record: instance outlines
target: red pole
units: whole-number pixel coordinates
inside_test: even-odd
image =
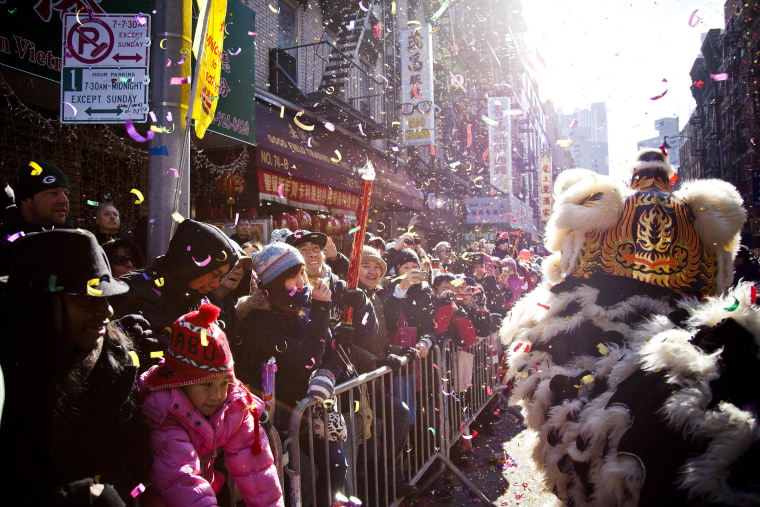
[[[356,288],[358,284],[358,277],[361,261],[371,197],[372,186],[375,174],[374,169],[369,161],[362,175],[362,184],[359,208],[357,216],[357,225],[359,228],[354,234],[347,278],[347,288]],[[353,307],[344,307],[342,323],[349,325],[353,324]]]

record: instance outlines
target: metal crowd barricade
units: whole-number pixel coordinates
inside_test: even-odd
[[[397,373],[383,367],[336,386],[335,398],[323,404],[312,398],[303,398],[292,412],[288,437],[282,444],[287,453],[282,461],[284,469],[282,475],[287,475],[285,495],[292,507],[307,505],[331,505],[337,493],[358,498],[364,506],[396,506],[404,499],[396,497],[396,483],[405,480],[424,490],[447,468],[486,505],[493,504],[449,459],[450,448],[492,399],[499,394],[495,379],[497,353],[493,335],[468,348],[473,355],[472,380],[457,388],[460,372],[457,347],[449,340],[431,349],[427,358],[410,363],[404,358],[402,367]],[[315,431],[314,418],[325,420],[328,411],[337,411],[345,421],[347,437],[336,460],[331,461],[328,425],[323,424]],[[413,421],[402,450],[398,454],[394,446],[399,417],[388,397],[398,397],[413,408]],[[328,472],[340,469],[341,453],[348,464],[344,487],[339,490]],[[370,411],[372,415],[368,428],[362,425]],[[404,390],[404,380],[408,381],[408,391]],[[405,392],[412,396],[410,401],[404,396]],[[371,434],[365,439],[367,428]]]

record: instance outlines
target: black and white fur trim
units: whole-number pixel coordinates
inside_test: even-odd
[[[622,403],[610,403],[622,381],[631,380],[633,372],[656,373],[661,376],[669,393],[659,411],[650,415],[662,421],[663,430],[679,435],[685,446],[693,446],[699,451],[696,456],[684,458],[680,467],[672,472],[676,478],[670,487],[687,504],[760,505],[760,495],[754,487],[742,487],[732,480],[733,468],[751,447],[760,444],[760,427],[757,408],[740,407],[725,400],[716,400],[713,383],[722,376],[722,348],[707,352],[692,343],[699,330],[713,329],[726,319],[731,319],[754,336],[754,346],[760,347],[760,311],[750,303],[751,286],[744,284],[724,296],[701,302],[694,298],[680,299],[676,305],[689,314],[680,328],[664,316],[675,309],[668,302],[637,295],[608,307],[596,303],[597,289],[582,285],[571,292],[553,294],[546,288],[539,288],[518,303],[500,330],[506,349],[510,351],[508,376],[515,383],[510,402],[524,405],[527,423],[539,436],[533,454],[546,479],[545,486],[572,505],[639,505],[641,489],[655,471],[648,471],[646,461],[634,452],[617,450],[621,438],[641,430],[629,409]],[[622,333],[626,340],[609,346],[607,354],[579,356],[561,365],[553,364],[551,351],[546,345],[590,321],[599,330],[614,329]],[[579,382],[559,401],[551,386],[554,378]],[[651,317],[634,324],[627,323],[637,310]],[[584,477],[577,476],[573,462],[588,471]],[[589,384],[576,380],[583,374],[594,376]],[[562,315],[571,304],[579,310],[571,315]],[[594,383],[605,382],[605,390],[594,392]],[[544,351],[533,348],[543,343]]]

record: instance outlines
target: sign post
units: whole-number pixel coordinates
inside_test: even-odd
[[[61,72],[61,104],[60,117],[62,123],[121,123],[129,119],[136,122],[146,122],[149,108],[148,89],[150,80],[148,70],[150,51],[150,16],[142,14],[76,14],[66,13],[64,17],[63,38],[64,42],[63,61]]]

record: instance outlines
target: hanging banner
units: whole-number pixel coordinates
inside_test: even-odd
[[[221,68],[221,60],[223,49],[223,40],[227,7],[227,0],[211,0],[207,7],[209,9],[206,36],[203,43],[197,76],[196,94],[193,100],[193,107],[192,118],[195,124],[195,132],[197,137],[202,139],[208,127],[213,122],[219,92]]]
[[[547,222],[551,216],[552,206],[552,176],[551,157],[545,156],[540,158],[540,168],[541,208],[541,220]]]
[[[399,142],[402,146],[423,145],[435,145],[435,129],[433,88],[434,82],[432,60],[432,38],[430,24],[426,23],[411,29],[401,30],[400,36],[401,69],[402,83],[400,90],[399,104],[401,123],[401,138]]]
[[[497,189],[512,195],[512,159],[511,136],[511,122],[513,113],[510,109],[510,99],[506,97],[488,97],[488,118],[483,120],[488,124],[489,138],[489,164],[491,185]]]

